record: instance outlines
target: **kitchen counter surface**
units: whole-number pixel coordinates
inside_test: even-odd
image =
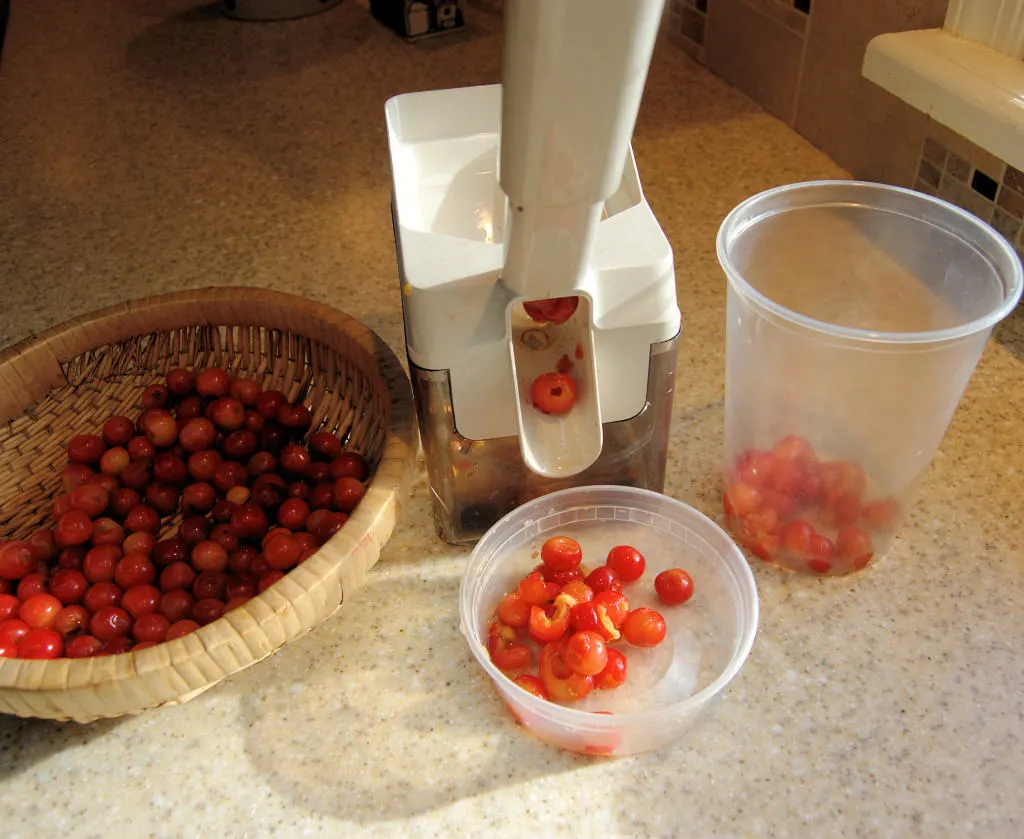
[[[888,557],[858,577],[816,580],[755,567],[763,612],[754,651],[711,721],[683,742],[658,753],[619,760],[586,759],[551,749],[523,734],[505,713],[457,632],[457,586],[468,554],[436,539],[421,471],[405,519],[362,588],[332,620],[268,660],[180,707],[84,726],[0,717],[0,834],[7,837],[178,836],[677,836],[1009,837],[1024,835],[1024,667],[1024,541],[1024,327],[1017,313],[991,341],[923,487],[923,495]],[[134,296],[213,284],[262,285],[333,303],[365,321],[402,355],[402,332],[391,224],[383,103],[397,92],[498,81],[500,66],[500,15],[473,4],[468,32],[410,46],[377,25],[357,0],[308,19],[272,24],[239,23],[178,0],[40,4],[15,0],[0,70],[0,347],[73,316]],[[731,207],[754,191],[794,180],[845,176],[828,158],[666,42],[658,46],[636,134],[636,156],[649,199],[675,248],[683,328],[667,493],[716,515],[722,431],[724,284],[713,253],[716,226]]]

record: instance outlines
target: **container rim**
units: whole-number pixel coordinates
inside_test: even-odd
[[[496,523],[480,540],[474,548],[460,583],[460,628],[474,656],[493,681],[504,680],[515,689],[521,691],[523,701],[556,723],[579,730],[604,731],[619,727],[622,722],[658,722],[668,716],[682,715],[700,709],[724,689],[739,672],[752,650],[759,622],[759,599],[756,584],[748,561],[734,541],[718,524],[698,510],[670,496],[641,488],[612,485],[593,485],[559,490],[536,498],[517,508]],[[516,684],[492,663],[483,643],[477,641],[470,619],[473,597],[468,579],[484,552],[491,550],[490,539],[498,527],[510,517],[530,518],[541,508],[581,490],[613,491],[624,498],[618,503],[626,505],[630,499],[654,498],[675,508],[700,525],[723,536],[729,546],[728,555],[723,555],[723,567],[739,594],[738,617],[735,646],[729,661],[715,679],[702,689],[675,703],[644,711],[605,716],[556,704],[536,697]],[[574,505],[558,511],[564,512],[580,505]]]
[[[1020,300],[1024,276],[1020,260],[1009,242],[989,225],[967,211],[942,199],[906,188],[852,179],[830,179],[798,182],[777,187],[752,195],[733,208],[722,221],[716,239],[717,256],[730,284],[736,291],[762,308],[785,320],[827,335],[867,343],[897,345],[906,344],[928,344],[954,341],[991,328],[1009,314]],[[756,204],[767,203],[789,193],[803,193],[827,188],[844,189],[850,200],[836,198],[819,206],[863,204],[872,207],[871,195],[883,193],[897,194],[909,201],[932,206],[961,223],[976,235],[977,244],[964,240],[965,244],[979,252],[992,266],[1003,282],[1003,299],[1000,305],[981,317],[959,325],[942,329],[907,332],[889,332],[839,326],[798,313],[774,301],[752,286],[734,266],[728,249],[742,233],[765,218],[782,213],[786,209],[767,209],[757,213]],[[940,229],[963,240],[963,234],[943,224]],[[805,204],[791,209],[803,209],[814,204]]]

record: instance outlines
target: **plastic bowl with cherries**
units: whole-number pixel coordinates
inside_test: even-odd
[[[746,659],[757,631],[758,602],[753,577],[742,552],[721,528],[697,510],[661,494],[629,487],[593,486],[558,491],[526,503],[495,524],[475,546],[460,588],[461,628],[473,653],[516,722],[552,745],[591,755],[624,755],[657,749],[681,737],[703,717]]]

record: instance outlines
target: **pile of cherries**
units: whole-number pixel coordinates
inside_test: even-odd
[[[748,449],[740,454],[729,473],[723,503],[729,528],[739,544],[761,559],[789,569],[816,574],[843,574],[866,568],[872,560],[876,550],[871,534],[886,536],[892,532],[900,517],[900,506],[894,498],[867,499],[868,481],[864,468],[850,460],[827,460],[819,457],[808,440],[791,433],[777,442],[771,450]]]
[[[519,581],[515,590],[505,595],[497,605],[488,626],[488,651],[492,662],[519,686],[538,698],[565,704],[577,703],[593,690],[609,690],[621,686],[627,679],[627,656],[612,644],[621,640],[634,647],[655,647],[665,639],[668,625],[660,612],[644,606],[632,608],[623,589],[638,582],[646,570],[646,558],[634,547],[620,544],[609,551],[605,564],[590,571],[584,566],[582,548],[576,540],[560,534],[545,541],[541,549],[541,564]],[[688,602],[694,593],[693,580],[684,569],[674,568],[659,572],[652,585],[660,601],[667,606],[677,606]],[[538,654],[536,673],[530,671],[534,664],[534,649]]]
[[[55,659],[124,653],[179,638],[211,622],[271,586],[312,554],[341,528],[364,494],[369,466],[359,453],[344,451],[338,438],[324,430],[309,434],[313,416],[303,404],[289,402],[285,394],[213,367],[197,373],[180,367],[142,393],[139,417],[110,416],[98,434],[79,434],[68,441],[62,493],[51,504],[52,527],[42,527],[25,539],[0,541],[0,658]]]

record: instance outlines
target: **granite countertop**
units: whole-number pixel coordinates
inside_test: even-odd
[[[457,633],[457,586],[468,554],[435,538],[422,471],[403,522],[363,587],[332,620],[268,660],[180,707],[84,726],[0,717],[0,833],[7,837],[90,836],[361,836],[692,836],[1023,836],[1024,553],[1021,530],[1024,459],[1024,340],[1019,313],[991,341],[923,487],[922,496],[890,555],[867,573],[841,579],[813,579],[755,567],[763,611],[753,653],[711,720],[683,742],[654,754],[616,760],[586,759],[546,747],[516,729]],[[381,29],[357,0],[308,19],[272,24],[238,24],[185,0],[42,4],[14,1],[0,72],[0,346],[63,320],[134,295],[213,284],[264,285],[332,303],[360,318],[403,354],[383,116],[384,98],[404,91],[495,82],[501,66],[500,16],[473,3],[469,32],[412,46]],[[772,184],[845,174],[817,150],[665,42],[657,48],[634,146],[649,200],[676,250],[679,297],[684,319],[667,492],[716,516],[722,428],[724,287],[713,253],[717,224],[737,201]]]

